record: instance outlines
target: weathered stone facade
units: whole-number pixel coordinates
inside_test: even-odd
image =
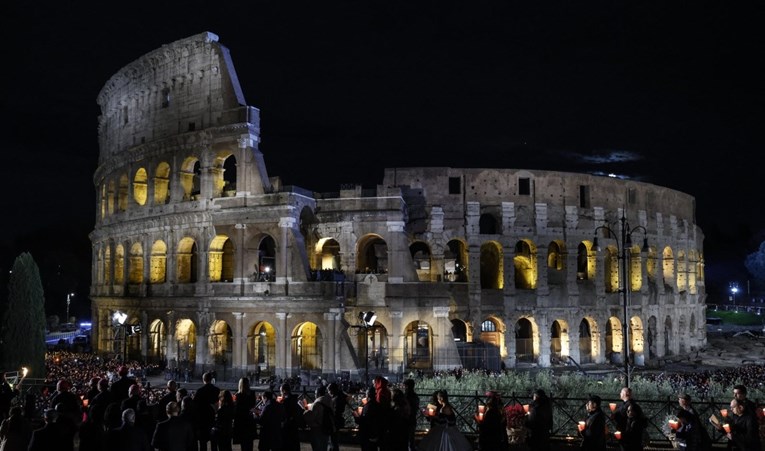
[[[101,154],[94,180],[97,190],[98,215],[92,235],[94,344],[100,353],[127,351],[133,357],[201,370],[215,368],[234,376],[257,371],[289,376],[304,371],[361,374],[366,366],[375,371],[446,369],[462,365],[505,366],[565,364],[570,359],[583,363],[622,362],[624,302],[628,302],[631,353],[637,366],[666,355],[687,353],[706,344],[702,234],[695,222],[695,202],[692,196],[654,185],[583,174],[517,169],[387,168],[382,183],[372,192],[350,185],[333,194],[283,186],[277,178],[269,178],[259,145],[259,110],[246,105],[227,49],[209,32],[168,44],[127,65],[109,80],[99,96]],[[142,324],[142,332],[123,339],[111,317],[117,310],[128,314],[128,324]],[[358,313],[371,311],[379,316],[373,327],[363,328]],[[640,252],[644,237],[649,248]]]

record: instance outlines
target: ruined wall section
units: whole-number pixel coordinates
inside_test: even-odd
[[[212,33],[203,33],[171,43],[145,55],[124,67],[105,84],[97,99],[102,113],[99,119],[100,164],[131,147],[189,132],[236,123],[248,119],[258,128],[257,114],[236,112],[245,107],[245,101],[227,48],[218,43],[218,37]]]

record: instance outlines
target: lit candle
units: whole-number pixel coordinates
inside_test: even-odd
[[[523,407],[525,413],[528,413],[529,412],[529,408],[530,408],[529,404],[524,404]]]
[[[618,440],[622,439],[621,438],[621,431],[618,431],[618,430],[614,432],[614,437]]]
[[[435,414],[435,409],[432,407],[428,407],[428,416],[434,416]]]
[[[362,405],[366,405],[368,401],[368,398],[364,397],[363,399],[362,397],[361,403],[362,401]]]
[[[678,421],[676,420],[669,420],[668,422],[670,427],[672,430],[676,430],[678,427]]]
[[[363,411],[363,406],[359,406],[357,409],[358,415],[362,415]]]
[[[723,429],[724,429],[726,433],[730,433],[730,431],[731,429],[729,424],[728,423],[724,423],[726,424],[723,424]]]
[[[580,432],[584,431],[585,427],[585,421],[579,421],[578,424],[578,429]]]
[[[82,402],[83,407],[88,407],[89,399],[83,399]]]
[[[728,411],[727,409],[721,409],[720,412],[722,416],[723,417],[727,417]]]
[[[609,403],[610,410],[613,412],[616,410],[617,406],[617,404],[615,403]]]
[[[479,422],[483,421],[484,417],[484,413],[483,412],[479,412],[478,415],[478,420]]]
[[[276,402],[282,403],[283,401],[283,396],[279,395],[281,396],[277,396],[276,400],[278,401]]]
[[[478,405],[478,413],[481,414],[485,413],[485,405]]]

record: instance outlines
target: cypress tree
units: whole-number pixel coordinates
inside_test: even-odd
[[[0,327],[0,366],[8,371],[19,370],[23,367],[29,368],[31,377],[45,377],[45,354],[46,350],[45,335],[44,295],[38,267],[30,254],[25,252],[18,256],[14,262],[8,285],[8,301],[2,314],[2,327]]]

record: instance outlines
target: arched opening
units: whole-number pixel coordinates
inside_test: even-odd
[[[129,266],[129,284],[139,284],[143,282],[143,251],[140,243],[135,243],[131,246]]]
[[[379,235],[366,235],[359,240],[357,247],[357,265],[356,267],[357,273],[369,273],[382,274],[387,273],[388,265],[388,255],[387,244]]]
[[[638,316],[634,316],[629,320],[630,329],[629,333],[630,349],[630,354],[632,358],[632,363],[636,365],[644,365],[644,356],[645,340],[642,319]]]
[[[480,252],[480,283],[482,289],[502,289],[504,284],[503,265],[503,255],[501,247],[497,242],[490,241],[482,244]]]
[[[211,326],[209,331],[208,342],[209,355],[216,367],[222,370],[224,378],[226,369],[230,364],[232,360],[233,343],[233,339],[231,327],[224,321],[220,320],[215,320]]]
[[[237,165],[236,158],[232,153],[225,152],[219,154],[215,159],[211,170],[213,186],[213,197],[233,197],[236,195]]]
[[[124,174],[119,177],[118,202],[118,211],[123,212],[127,211],[128,199],[128,176]]]
[[[534,363],[536,359],[534,344],[533,324],[526,318],[522,318],[517,321],[515,328],[516,352],[516,360],[520,363]]]
[[[123,284],[125,280],[125,252],[124,248],[122,244],[118,244],[115,249],[115,260],[114,265],[115,271],[114,278],[115,284]]]
[[[188,236],[181,239],[178,245],[177,254],[177,277],[178,283],[197,283],[198,265],[197,245],[194,240]]]
[[[161,162],[157,167],[154,179],[154,204],[159,205],[166,204],[170,198],[170,168],[169,164],[165,162]]]
[[[461,343],[467,342],[467,327],[464,321],[457,319],[452,319],[451,322],[452,326],[451,328],[452,332],[455,342],[463,342]]]
[[[247,338],[248,356],[247,362],[250,368],[255,366],[259,367],[261,372],[265,372],[269,375],[273,374],[276,358],[276,333],[274,328],[269,322],[261,321],[251,328],[250,332]]]
[[[196,342],[197,338],[195,325],[190,319],[181,319],[176,322],[175,337],[176,353],[178,361],[178,369],[192,371],[196,364]]]
[[[331,270],[340,269],[340,244],[333,238],[323,238],[317,242],[316,252],[320,270]]]
[[[277,273],[276,260],[275,262],[276,250],[276,244],[274,240],[271,236],[266,235],[261,240],[258,246],[258,264],[259,280],[266,281],[274,281]]]
[[[479,233],[486,235],[493,235],[498,233],[498,222],[494,215],[487,213],[485,213],[480,215],[479,222]]]
[[[160,320],[156,319],[149,324],[148,333],[149,333],[148,340],[147,358],[149,362],[156,364],[160,364],[164,362],[166,357],[166,332],[164,323]]]
[[[639,246],[636,245],[629,248],[630,257],[629,262],[629,270],[630,290],[633,292],[639,292],[642,286],[642,272],[641,268],[642,264],[641,250]]]
[[[677,254],[677,269],[676,282],[678,289],[680,293],[687,291],[687,266],[685,253],[683,250],[679,250]]]
[[[465,244],[459,240],[450,240],[444,253],[444,270],[446,280],[452,282],[468,282],[467,252]]]
[[[362,327],[356,329],[358,330],[356,346],[358,356],[363,368],[368,368],[371,375],[374,372],[387,371],[388,367],[388,337],[386,328],[377,321],[370,327],[366,328]],[[365,357],[368,361],[365,365],[364,361]]]
[[[211,282],[232,282],[234,273],[234,250],[232,241],[226,235],[217,235],[211,242],[209,254],[209,276]]]
[[[167,246],[163,241],[159,240],[153,243],[151,251],[150,264],[150,273],[149,275],[151,284],[158,284],[166,282],[166,256]]]
[[[549,285],[562,285],[566,283],[565,264],[566,257],[565,246],[563,242],[558,240],[559,241],[553,241],[548,245],[547,264],[547,276]]]
[[[431,337],[432,331],[428,323],[420,321],[413,321],[406,326],[404,334],[405,345],[404,352],[404,361],[408,369],[432,369],[432,358]]]
[[[180,170],[180,183],[184,193],[183,200],[195,200],[200,193],[201,165],[197,157],[192,156],[185,159]]]
[[[593,345],[593,335],[591,329],[591,325],[589,320],[585,318],[579,323],[579,349],[580,359],[579,363],[582,364],[592,363],[594,361],[593,356],[595,347]]]
[[[550,344],[551,359],[560,363],[564,363],[565,358],[569,355],[568,346],[568,332],[564,321],[557,320],[553,322],[551,329],[551,346]]]
[[[143,168],[139,168],[136,172],[133,182],[133,197],[135,202],[139,205],[145,205],[147,200],[148,192],[148,178],[147,171]]]
[[[672,285],[674,281],[674,258],[672,250],[670,247],[666,247],[662,253],[663,263],[663,269],[664,287],[666,292],[670,293],[674,292]]]
[[[316,324],[311,322],[305,322],[297,326],[293,331],[291,338],[291,348],[293,365],[297,371],[320,369],[322,368],[322,338],[320,330]]]
[[[521,240],[516,243],[515,248],[515,255],[513,259],[514,265],[514,280],[516,289],[523,290],[532,290],[536,288],[536,277],[537,273],[536,262],[536,250],[528,240]]]
[[[487,343],[495,346],[501,349],[504,343],[504,331],[499,320],[493,317],[485,319],[481,324],[481,328],[480,339],[483,343]]]
[[[409,248],[413,263],[418,276],[418,280],[425,282],[431,281],[431,268],[432,266],[430,250],[427,244],[420,241],[418,241],[411,244]]]
[[[647,346],[649,351],[649,359],[654,359],[658,357],[657,348],[657,318],[654,316],[650,316],[648,323],[648,329],[646,335]]]
[[[109,215],[114,214],[115,210],[115,184],[114,180],[109,180],[108,184],[107,193],[107,211]]]
[[[606,337],[606,349],[608,350],[607,357],[612,363],[622,363],[624,342],[622,327],[622,325],[618,318],[614,317],[610,317],[607,322]]]
[[[586,280],[593,280],[594,278],[596,267],[594,254],[591,249],[591,244],[588,242],[580,242],[577,248],[577,280],[583,281]]]
[[[657,268],[657,252],[655,248],[649,247],[647,255],[646,267],[646,271],[649,283],[654,284],[656,280]]]
[[[671,348],[671,341],[673,333],[672,332],[672,319],[669,315],[665,318],[664,327],[664,356],[670,356],[674,354]]]

